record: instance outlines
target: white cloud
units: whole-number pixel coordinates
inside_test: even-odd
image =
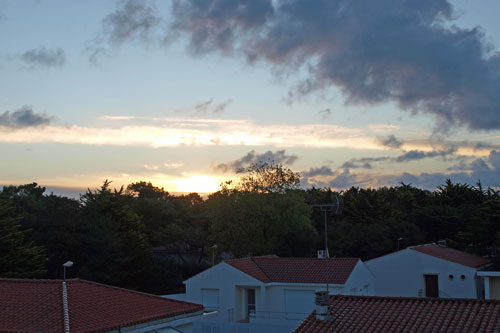
[[[57,143],[95,145],[137,146],[162,147],[190,146],[237,145],[249,146],[310,147],[369,149],[381,150],[379,146],[361,130],[332,125],[316,124],[294,125],[260,125],[248,120],[230,120],[167,118],[148,119],[156,123],[149,125],[129,125],[118,127],[108,127],[104,128],[77,126],[48,126],[36,129],[30,128],[0,131],[0,142],[7,143]],[[121,116],[107,119],[124,120]]]
[[[387,133],[392,132],[399,129],[400,127],[395,125],[385,124],[372,124],[367,126],[375,133]]]
[[[160,168],[156,165],[151,165],[145,164],[143,167],[148,170],[157,170]]]
[[[167,162],[162,165],[168,168],[179,168],[185,165],[183,164],[185,163],[180,162],[174,163],[169,163]]]

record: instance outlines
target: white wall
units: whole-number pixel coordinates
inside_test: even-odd
[[[373,274],[375,278],[375,295],[380,296],[401,296],[414,297],[425,296],[425,287],[424,274],[437,274],[440,293],[440,297],[473,298],[477,298],[475,278],[476,273],[476,269],[431,256],[409,249],[405,249],[400,251],[365,262],[366,265]],[[461,275],[465,275],[465,279],[461,279]],[[423,291],[423,295],[419,294],[419,290]],[[453,274],[453,279],[448,278]]]
[[[235,286],[244,286],[257,288],[256,293],[256,301],[258,305],[259,300],[260,286],[264,284],[256,279],[223,262],[222,262],[192,277],[184,282],[186,286],[186,301],[203,304],[202,289],[210,289],[219,291],[219,311],[225,311],[237,308],[236,304],[243,302],[244,293]]]
[[[302,302],[306,307],[309,303],[309,310],[305,310],[308,315],[314,308],[314,292],[321,291],[326,289],[325,284],[303,284],[281,283],[274,283],[266,287],[266,309],[263,310],[269,312],[260,314],[262,315],[267,315],[275,319],[288,319],[293,319],[299,315],[287,314],[285,313],[287,308],[286,303],[286,291],[304,291]],[[331,294],[339,294],[344,293],[344,285],[330,285],[329,288]],[[306,291],[312,292],[309,295]]]
[[[295,299],[300,296],[298,292],[303,291],[302,295],[301,306],[297,307],[308,314],[314,310],[314,292],[319,291],[323,291],[327,288],[325,284],[302,284],[280,283],[270,283],[266,288],[266,301],[267,311],[278,316],[281,312],[283,317],[285,315],[290,319],[300,316],[297,314],[285,314],[287,307],[286,302],[287,292],[297,291],[293,297]],[[363,262],[359,261],[358,262],[345,284],[329,284],[329,294],[347,294],[370,295],[374,295],[374,290],[375,280],[373,275]]]
[[[371,271],[367,267],[364,263],[359,260],[353,271],[346,282],[345,294],[358,295],[375,295],[375,278]]]
[[[314,292],[325,290],[326,284],[269,283],[265,284],[225,263],[221,263],[185,281],[186,289],[186,301],[203,304],[203,289],[218,290],[219,294],[219,318],[227,318],[232,317],[234,321],[246,318],[246,288],[255,288],[256,304],[256,318],[250,318],[251,322],[278,320],[295,320],[300,319],[298,323],[314,310]],[[373,295],[374,277],[362,261],[358,262],[345,285],[329,285],[330,294],[362,294]],[[288,297],[301,304],[292,307],[286,305],[288,291]],[[287,309],[299,313],[287,314]],[[351,289],[356,291],[351,293]],[[303,315],[299,314],[303,311]]]

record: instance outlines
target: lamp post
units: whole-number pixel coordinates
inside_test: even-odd
[[[68,261],[66,262],[62,265],[63,267],[63,280],[66,280],[66,269],[67,267],[71,267],[73,264],[73,262],[72,261]]]
[[[217,245],[215,244],[211,247],[212,249],[212,266],[214,266],[215,262],[215,250],[217,247]]]
[[[397,239],[397,248],[398,252],[400,249],[400,241],[404,239],[401,237]]]

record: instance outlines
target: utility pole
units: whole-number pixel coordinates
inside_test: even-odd
[[[211,247],[212,249],[212,266],[214,266],[215,262],[215,250],[217,247],[217,245],[215,244]]]

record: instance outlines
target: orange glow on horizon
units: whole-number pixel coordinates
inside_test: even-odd
[[[215,192],[219,190],[221,181],[219,181],[216,177],[210,176],[195,175],[193,176],[188,176],[184,178],[180,178],[173,181],[174,187],[175,187],[174,192],[185,192],[190,193],[194,192],[199,193],[211,193]]]

